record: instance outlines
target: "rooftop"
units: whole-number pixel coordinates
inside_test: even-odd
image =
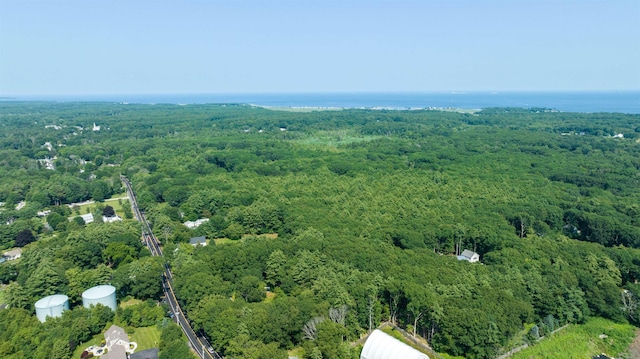
[[[202,236],[198,236],[200,237],[194,237],[190,239],[190,244],[195,245],[206,245],[206,237]]]

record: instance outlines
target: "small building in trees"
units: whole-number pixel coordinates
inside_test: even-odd
[[[380,330],[376,329],[369,336],[365,343],[360,356],[360,359],[395,359],[399,358],[406,359],[429,359],[429,356],[417,350]]]
[[[50,210],[44,210],[42,211],[38,211],[37,214],[38,217],[45,217],[49,215],[52,211]]]
[[[94,217],[92,213],[88,213],[80,216],[84,221],[85,224],[88,224],[94,222]]]
[[[205,246],[207,245],[206,241],[206,237],[202,236],[198,236],[200,237],[194,237],[190,239],[190,244],[194,246]]]
[[[481,259],[480,258],[479,254],[472,251],[468,250],[465,249],[461,254],[457,256],[457,259],[467,261],[471,263],[477,262]]]
[[[17,248],[10,251],[8,251],[4,253],[0,257],[0,263],[7,261],[15,260],[21,257],[22,250],[21,248]]]
[[[103,216],[103,222],[106,223],[110,223],[118,221],[122,221],[122,218],[116,215],[115,216],[107,217],[108,216]]]
[[[25,207],[26,206],[26,202],[25,201],[21,201],[16,205],[15,210],[18,211]]]
[[[193,229],[198,227],[202,224],[209,221],[209,219],[207,218],[203,218],[195,221],[187,221],[183,224],[190,229]]]

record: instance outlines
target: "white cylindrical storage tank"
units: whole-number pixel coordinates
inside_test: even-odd
[[[360,356],[361,359],[395,359],[399,358],[406,359],[430,359],[427,355],[419,351],[391,336],[377,329],[376,328],[369,336],[365,343]]]
[[[115,312],[117,307],[116,296],[116,288],[110,285],[100,285],[91,288],[83,292],[82,296],[83,304],[84,308],[89,308],[93,305],[101,304],[112,309]]]
[[[63,311],[69,309],[68,296],[60,294],[45,297],[39,300],[35,304],[36,316],[41,322],[45,322],[47,317],[60,317]]]

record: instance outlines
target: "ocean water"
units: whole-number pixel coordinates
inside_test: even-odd
[[[581,112],[585,113],[610,112],[640,114],[640,91],[632,92],[501,92],[419,93],[334,93],[250,94],[175,94],[119,95],[69,96],[40,96],[7,98],[3,100],[13,100],[84,101],[99,101],[154,104],[160,103],[183,104],[226,103],[236,103],[270,107],[360,108],[412,109],[425,108],[445,108],[480,109],[493,107],[546,108],[566,112]]]

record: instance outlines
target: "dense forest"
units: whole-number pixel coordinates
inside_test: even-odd
[[[131,179],[140,204],[164,248],[165,260],[173,270],[176,293],[194,324],[226,358],[285,358],[291,349],[305,358],[358,358],[361,346],[351,344],[386,320],[425,340],[439,353],[468,358],[490,358],[507,350],[515,338],[529,342],[562,325],[598,317],[640,325],[640,115],[567,113],[543,109],[487,109],[475,112],[424,110],[280,110],[241,105],[151,105],[96,103],[1,102],[0,113],[0,249],[24,247],[20,260],[0,264],[0,280],[9,309],[0,310],[0,357],[67,358],[82,337],[100,332],[114,317],[103,310],[74,309],[41,325],[34,317],[33,302],[46,295],[64,292],[78,306],[83,288],[112,282],[121,297],[160,301],[162,260],[151,256],[140,240],[140,228],[124,202],[124,222],[100,223],[105,199],[124,193],[119,175]],[[137,315],[117,313],[115,320],[131,325],[149,315],[151,324],[168,321],[145,306]],[[85,224],[67,204],[95,200],[95,223]],[[184,356],[186,345],[175,338],[161,349],[161,358]],[[478,264],[455,259],[464,248],[480,254]],[[197,248],[189,245],[189,238],[205,235],[209,245]],[[209,220],[193,230],[183,223],[205,218]],[[164,326],[170,338],[176,327]]]

